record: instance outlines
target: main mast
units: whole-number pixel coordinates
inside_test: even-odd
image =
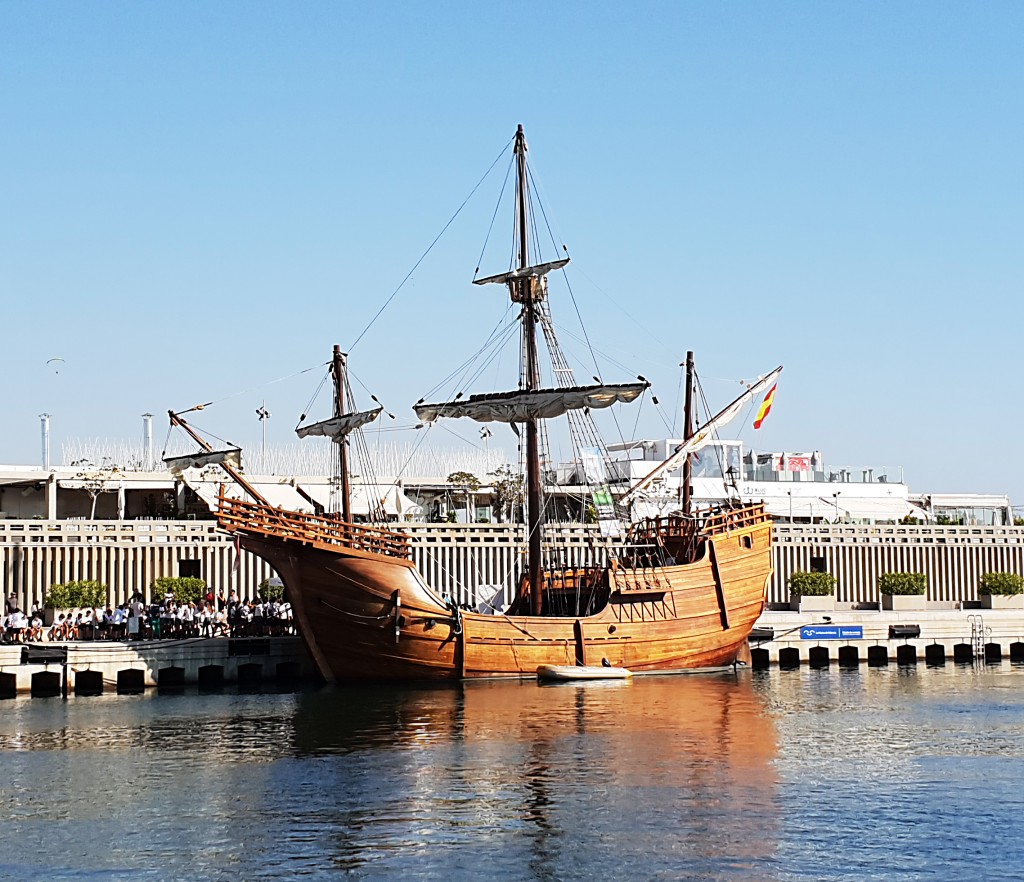
[[[543,605],[542,586],[542,542],[543,508],[541,481],[538,420],[534,418],[526,422],[526,466],[528,542],[528,569],[531,599],[531,610],[534,615],[541,615]],[[541,388],[536,335],[535,291],[541,286],[528,274],[518,281],[523,309],[522,332],[525,362],[524,384],[527,392]],[[528,231],[528,183],[526,161],[527,147],[523,127],[520,123],[517,130],[514,150],[517,161],[517,212],[519,247],[519,269],[530,267]]]

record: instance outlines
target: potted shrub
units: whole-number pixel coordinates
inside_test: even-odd
[[[195,577],[159,577],[153,580],[151,588],[151,597],[153,602],[160,602],[168,593],[173,594],[175,602],[179,604],[192,602],[198,605],[205,601],[207,593],[207,584],[205,580]]]
[[[984,608],[993,609],[1024,609],[1024,577],[1016,573],[998,572],[990,572],[982,575],[979,582],[978,594]]]
[[[50,586],[44,599],[44,623],[47,627],[53,624],[56,609],[67,612],[75,609],[105,607],[107,603],[107,585],[94,580],[83,580]]]
[[[883,573],[878,579],[878,586],[881,598],[881,609],[886,610],[896,610],[919,609],[924,606],[927,589],[927,577],[924,573],[903,572]]]
[[[835,610],[835,593],[836,581],[833,574],[821,572],[795,571],[789,578],[788,583],[791,608],[804,612],[812,611]]]

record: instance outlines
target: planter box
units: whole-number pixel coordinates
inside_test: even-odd
[[[984,609],[1001,609],[1024,610],[1024,594],[1012,595],[984,595],[979,595],[979,599]]]
[[[791,609],[803,612],[835,611],[835,595],[809,595],[804,596],[791,597],[790,602]]]
[[[917,610],[925,609],[927,605],[927,598],[925,594],[915,595],[894,595],[881,593],[881,609],[892,611]]]

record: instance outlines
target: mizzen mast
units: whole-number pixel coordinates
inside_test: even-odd
[[[338,463],[341,499],[341,510],[342,518],[345,523],[352,523],[351,500],[348,464],[348,439],[346,434],[340,440],[337,445],[338,453]],[[334,414],[336,418],[342,417],[346,414],[345,393],[345,384],[346,356],[342,353],[339,345],[335,344],[333,348],[332,369],[335,389]]]
[[[693,418],[693,399],[694,377],[695,368],[693,351],[687,351],[685,366],[686,384],[684,403],[683,426],[683,442],[690,440],[694,433]],[[690,515],[692,507],[692,456],[688,454],[684,460],[681,507],[684,515]]]

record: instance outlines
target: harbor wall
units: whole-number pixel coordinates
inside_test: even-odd
[[[0,645],[0,698],[9,698],[21,693],[45,695],[71,694],[134,693],[150,687],[177,688],[193,685],[217,688],[227,683],[246,685],[292,683],[313,678],[314,671],[308,654],[299,636],[241,638],[197,638],[177,640],[125,642],[89,641],[60,643]]]
[[[220,593],[236,588],[243,597],[253,595],[261,581],[275,574],[265,562],[245,551],[237,552],[232,537],[218,530],[214,521],[28,521],[0,520],[0,573],[5,597],[14,593],[24,610],[43,601],[49,585],[90,578],[108,585],[108,603],[123,603],[136,589],[147,593],[155,577],[197,573]],[[955,605],[976,600],[978,580],[983,573],[993,571],[1024,573],[1024,527],[873,525],[774,525],[774,572],[769,585],[769,603],[782,605],[788,601],[787,579],[794,571],[821,569],[837,576],[837,602],[858,605],[878,603],[877,577],[887,572],[922,572],[928,576],[928,600]],[[414,560],[427,581],[440,593],[473,604],[502,590],[509,600],[526,556],[525,532],[522,525],[403,524],[402,528],[409,536]],[[558,564],[583,565],[604,562],[608,551],[595,527],[547,525],[546,532]]]
[[[750,639],[752,668],[830,667],[883,666],[890,664],[944,665],[948,662],[997,663],[1007,659],[1013,662],[1024,662],[1024,610],[961,610],[937,609],[935,602],[919,600],[916,607],[897,612],[861,610],[839,607],[827,614],[793,611],[767,611],[759,619]]]

